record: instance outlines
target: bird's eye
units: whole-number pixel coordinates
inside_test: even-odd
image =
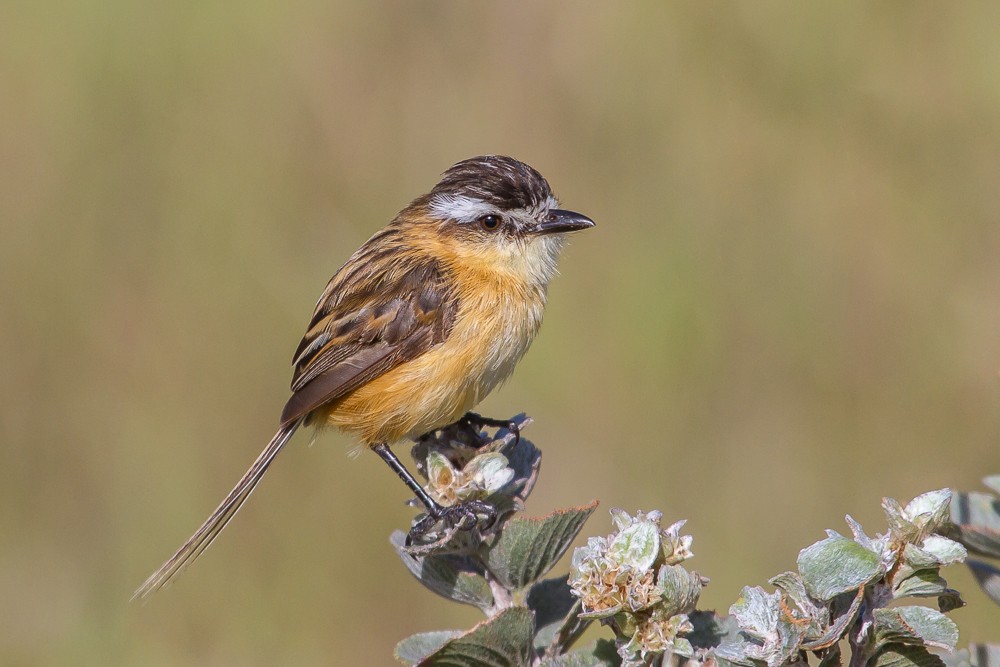
[[[481,217],[478,221],[482,228],[489,231],[494,231],[500,226],[501,220],[500,216],[494,214],[490,214]]]

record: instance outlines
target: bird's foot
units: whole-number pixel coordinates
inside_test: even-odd
[[[414,541],[428,534],[439,522],[444,524],[446,531],[450,533],[466,530],[471,530],[476,527],[487,529],[497,521],[497,510],[490,504],[480,501],[470,501],[446,507],[439,506],[431,510],[414,524],[409,532],[409,541]]]
[[[479,430],[484,427],[497,428],[505,428],[515,437],[514,444],[516,445],[520,439],[520,428],[517,421],[508,419],[497,419],[486,417],[473,412],[467,412],[457,423],[462,426],[469,428],[479,437]]]

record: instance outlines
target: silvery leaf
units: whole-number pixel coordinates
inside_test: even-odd
[[[868,662],[868,667],[945,667],[943,660],[938,656],[931,653],[921,646],[898,644],[893,644],[885,647]]]
[[[842,593],[854,590],[871,582],[883,573],[883,569],[880,556],[851,539],[837,536],[820,541],[801,551],[798,558],[798,568],[807,590],[812,597],[822,601],[827,601]]]
[[[904,513],[908,520],[921,528],[925,527],[929,530],[934,530],[948,519],[952,493],[950,489],[946,488],[919,495],[908,503],[905,508]]]
[[[632,520],[626,513],[619,510],[613,513],[613,520],[620,528],[620,532],[612,538],[608,551],[608,556],[620,563],[636,570],[646,570],[652,566],[660,552],[660,535],[659,526],[657,520],[645,519]],[[631,521],[626,523],[626,517]]]
[[[876,640],[883,645],[898,643],[924,645],[950,651],[954,650],[959,635],[957,625],[945,615],[935,610],[926,607],[912,606],[885,608],[874,610]]]
[[[553,512],[545,516],[536,518],[516,518],[509,521],[486,555],[486,560],[491,571],[506,588],[514,590],[522,588],[540,579],[560,558],[581,529],[584,523],[598,505],[594,501],[587,505]]]
[[[497,667],[521,667],[529,663],[532,650],[533,613],[525,607],[511,607],[491,618],[478,624],[468,631],[446,641],[437,649],[425,657],[417,664],[424,667],[479,667],[483,665],[491,665]]]
[[[397,659],[406,664],[413,664],[419,662],[438,649],[447,641],[462,634],[462,630],[454,630],[450,631],[434,631],[415,634],[399,642],[395,647],[394,654]]]
[[[437,594],[461,603],[473,605],[483,610],[489,609],[495,602],[488,583],[482,573],[478,571],[469,558],[455,555],[431,555],[416,557],[406,551],[406,535],[401,531],[395,531],[391,537],[390,541],[408,570],[426,587]]]

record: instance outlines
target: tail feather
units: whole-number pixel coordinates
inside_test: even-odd
[[[164,586],[176,576],[207,549],[229,523],[252,493],[273,460],[287,443],[303,420],[299,419],[281,427],[253,464],[232,490],[196,532],[157,570],[135,591],[131,599],[146,598]]]

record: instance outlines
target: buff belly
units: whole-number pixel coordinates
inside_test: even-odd
[[[318,423],[336,427],[357,435],[368,446],[413,438],[455,422],[510,376],[518,362],[527,350],[540,325],[545,293],[527,300],[522,292],[517,298],[503,298],[486,301],[467,298],[447,339],[415,358],[370,381],[329,406]]]

